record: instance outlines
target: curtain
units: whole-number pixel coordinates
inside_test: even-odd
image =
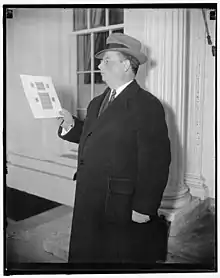
[[[98,8],[100,9],[91,9],[90,18],[90,24],[91,28],[102,26],[105,24],[105,9]],[[85,45],[84,43],[84,53],[85,61],[84,59],[85,65],[85,70],[90,70],[91,68],[91,46],[90,41],[91,43],[91,37],[89,37],[89,42],[87,41]],[[102,38],[102,34],[100,33],[96,33],[94,37],[94,51],[93,56],[97,51],[97,49],[101,42]],[[85,74],[84,80],[85,84],[90,84],[91,82],[91,74],[87,74],[86,76]],[[98,83],[100,83],[102,81],[100,75],[96,75],[96,79],[100,79],[98,80],[94,80]],[[97,62],[95,59],[95,68],[97,63]]]
[[[75,31],[85,29],[87,28],[87,9],[79,8],[75,8],[77,9],[73,9],[73,30]]]
[[[106,25],[105,24],[105,9],[101,8],[99,9],[91,9],[91,28],[102,26]]]
[[[91,71],[91,34],[86,34],[84,35],[78,35],[78,70],[83,71]],[[87,29],[87,9],[74,9],[73,14],[73,19],[74,25],[73,27],[75,31],[85,29]],[[105,25],[105,8],[100,8],[96,9],[90,9],[90,27],[93,28]],[[94,34],[94,51],[93,55],[104,48],[107,36],[108,36],[108,32],[99,32]],[[91,74],[84,74],[84,84],[91,84]],[[102,79],[100,75],[96,73],[95,78],[95,83],[101,83]],[[99,62],[96,58],[95,61],[95,69],[97,69]]]

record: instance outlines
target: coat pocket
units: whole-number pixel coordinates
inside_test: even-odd
[[[105,209],[105,213],[107,222],[110,222],[120,224],[125,224],[130,222],[131,221],[132,209],[132,198],[134,187],[134,183],[130,179],[110,178],[109,177],[108,184],[108,188],[106,198]]]

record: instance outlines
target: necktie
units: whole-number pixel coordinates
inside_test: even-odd
[[[107,93],[103,101],[99,111],[99,116],[103,113],[110,103],[115,99],[116,91],[116,90],[111,91],[113,92],[109,91],[109,93]]]
[[[109,104],[115,99],[116,91],[117,90],[113,90],[111,94],[111,96],[109,100]]]

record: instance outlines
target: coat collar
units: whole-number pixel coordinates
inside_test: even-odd
[[[136,94],[136,93],[140,87],[135,79],[117,96],[116,100],[120,100],[122,103],[122,104],[126,105],[128,100],[129,99],[133,98]],[[104,99],[106,95],[111,89],[108,87],[107,87],[103,94],[98,97],[97,100],[97,105],[100,109],[101,104]]]
[[[135,79],[117,96],[116,100],[118,98],[125,107],[127,108],[127,106],[128,100],[133,98],[136,94],[140,87]]]
[[[101,125],[105,123],[105,121],[109,119],[110,117],[114,116],[114,112],[117,110],[118,111],[121,109],[127,109],[129,104],[129,100],[135,97],[136,94],[140,87],[136,81],[137,80],[133,80],[117,97],[111,105],[111,107],[109,107],[98,117],[100,106],[106,95],[109,91],[110,89],[109,87],[105,90],[103,94],[99,96],[94,100],[94,104],[91,108],[90,117],[92,122],[89,128],[84,136],[84,138],[82,141],[82,145],[88,135]]]

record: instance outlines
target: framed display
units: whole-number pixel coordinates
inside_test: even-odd
[[[62,117],[59,113],[62,109],[52,81],[52,77],[42,76],[20,75],[25,94],[28,101],[33,114],[35,118],[51,118]]]

